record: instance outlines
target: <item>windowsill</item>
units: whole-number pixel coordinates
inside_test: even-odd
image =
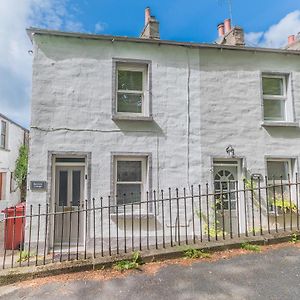
[[[3,151],[10,152],[10,150],[9,149],[0,147],[0,152],[2,150]]]
[[[260,125],[263,127],[299,127],[299,123],[297,122],[278,121],[265,121]]]
[[[129,115],[131,116],[121,115],[113,115],[112,118],[112,120],[117,121],[144,121],[151,122],[153,121],[153,117],[151,116],[137,116]]]

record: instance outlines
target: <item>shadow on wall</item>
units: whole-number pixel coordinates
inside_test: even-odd
[[[268,127],[270,128],[265,128],[266,132],[272,137],[276,138],[280,138],[291,139],[291,138],[296,139],[300,139],[300,128],[296,127],[295,128],[291,127]]]
[[[122,132],[125,136],[136,136],[137,132],[141,132],[139,133],[144,134],[152,133],[156,136],[165,136],[165,135],[161,127],[154,121],[138,121],[114,120],[114,122],[117,126]]]

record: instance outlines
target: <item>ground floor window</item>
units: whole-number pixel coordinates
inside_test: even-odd
[[[114,191],[117,205],[132,203],[138,203],[145,200],[145,194],[148,189],[147,182],[147,157],[142,157],[136,156],[132,157],[124,156],[116,156],[114,160]]]
[[[285,201],[289,202],[289,181],[292,180],[292,159],[275,159],[269,158],[266,163],[267,167],[268,187],[268,194],[270,207],[270,211],[274,211],[275,207],[280,208]]]

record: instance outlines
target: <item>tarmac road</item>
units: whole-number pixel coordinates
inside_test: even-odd
[[[206,262],[196,262],[189,266],[171,265],[162,268],[153,275],[137,271],[129,274],[123,278],[116,278],[104,281],[100,280],[81,280],[61,282],[50,281],[38,286],[30,287],[25,284],[0,287],[0,299],[12,300],[19,299],[38,299],[42,300],[53,299],[66,300],[73,299],[101,299],[105,300],[122,299],[132,300],[137,299],[205,299],[212,299],[217,300],[222,299],[261,299],[300,300],[300,248],[291,246],[260,253],[254,253],[232,257],[230,259]]]

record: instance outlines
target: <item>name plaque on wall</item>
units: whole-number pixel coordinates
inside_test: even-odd
[[[43,191],[41,190],[46,190],[47,186],[47,182],[45,181],[32,181],[31,180],[30,185],[31,190],[38,190]]]

